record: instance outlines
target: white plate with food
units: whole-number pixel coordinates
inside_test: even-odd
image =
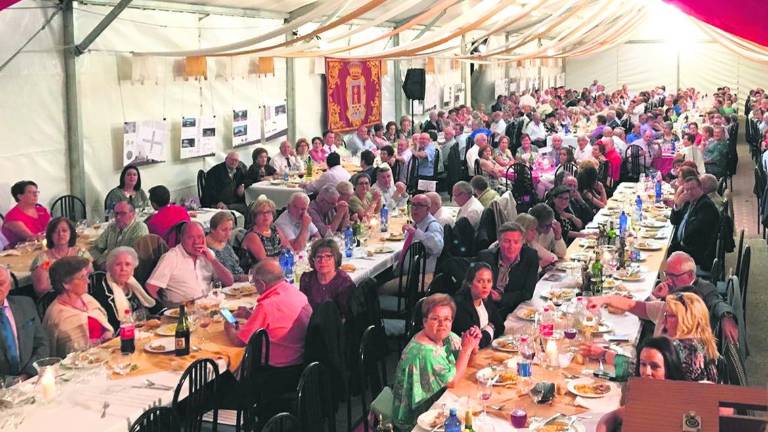
[[[561,261],[556,264],[555,268],[561,270],[573,270],[578,269],[580,270],[582,266],[582,262],[568,261]]]
[[[517,352],[519,348],[518,342],[518,338],[514,336],[502,336],[492,341],[492,347],[497,350],[505,352]]]
[[[518,376],[516,372],[511,370],[495,370],[489,367],[478,370],[475,376],[476,380],[480,383],[486,383],[495,378],[494,386],[501,386],[512,385],[517,382]]]
[[[644,280],[645,269],[639,268],[626,268],[617,271],[613,274],[613,278],[624,281],[631,282],[636,282]]]
[[[155,334],[161,336],[175,336],[177,323],[172,323],[170,324],[166,324],[159,327],[155,330]],[[195,330],[195,326],[190,322],[190,330],[193,331]]]
[[[570,421],[570,418],[561,417],[551,421],[544,425],[536,427],[535,432],[586,432],[586,428],[583,423],[578,420],[572,423],[570,427],[568,425]]]
[[[370,249],[372,253],[377,254],[384,254],[393,253],[394,249],[388,246],[378,246]]]
[[[178,319],[180,313],[178,308],[169,308],[171,309],[167,309],[163,312],[163,316],[175,319]]]
[[[549,288],[551,289],[545,290],[541,293],[541,297],[554,301],[559,301],[561,302],[570,300],[574,298],[578,292],[578,290],[571,288],[561,288],[563,289],[555,288]]]
[[[597,246],[597,241],[596,239],[588,238],[580,238],[579,241],[579,245],[584,248],[593,248]]]
[[[589,329],[593,330],[589,333],[596,334],[607,333],[612,331],[612,326],[606,322],[602,322],[596,325],[591,325],[587,326],[582,324],[580,329],[583,334]]]
[[[448,417],[448,413],[440,409],[431,409],[421,414],[417,419],[417,425],[427,431],[434,432],[439,432],[444,431],[443,424]]]
[[[601,381],[597,381],[591,378],[579,378],[568,382],[567,387],[569,391],[578,396],[589,398],[600,398],[610,394],[614,387],[609,383]]]
[[[575,253],[571,255],[570,254],[570,259],[573,260],[583,262],[587,262],[593,259],[594,258],[594,254],[582,253]]]
[[[662,228],[667,225],[666,224],[666,223],[658,221],[659,220],[650,219],[646,219],[641,222],[641,226],[647,228]]]
[[[283,185],[285,182],[282,180],[271,180],[270,183],[272,185],[278,186],[279,185]]]
[[[145,351],[152,353],[167,353],[175,351],[175,337],[163,337],[151,341],[147,343],[143,347]]]
[[[107,362],[109,358],[108,354],[106,352],[96,349],[86,351],[70,353],[60,362],[61,366],[70,369],[88,369],[97,367]]]
[[[221,307],[227,309],[231,311],[237,311],[240,307],[244,307],[248,309],[252,309],[256,306],[257,302],[255,300],[245,299],[236,299],[232,300],[226,300],[221,303]]]
[[[515,312],[515,316],[520,319],[530,321],[534,321],[535,317],[537,313],[537,309],[533,307],[529,306],[523,306],[518,308]]]
[[[391,233],[390,234],[386,239],[388,241],[400,241],[404,240],[404,234],[400,233],[401,234]]]
[[[662,249],[662,245],[660,243],[651,241],[644,240],[640,240],[642,241],[637,242],[635,246],[637,249],[645,251],[657,251]]]
[[[257,292],[255,287],[251,285],[243,285],[239,286],[233,286],[225,288],[222,290],[225,294],[229,296],[238,297],[248,295],[253,295]]]

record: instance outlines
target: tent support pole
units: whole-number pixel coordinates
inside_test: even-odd
[[[394,59],[393,62],[393,71],[394,77],[393,81],[394,85],[395,115],[395,120],[398,124],[399,128],[400,120],[403,114],[403,98],[404,94],[402,88],[403,83],[401,71],[401,60]],[[392,44],[394,48],[400,45],[400,35],[399,33],[392,36]],[[386,61],[386,59],[382,59],[382,61]]]
[[[133,0],[120,0],[114,7],[91,31],[83,40],[81,43],[75,46],[74,51],[75,55],[78,56],[84,53],[87,49],[101,34],[119,15],[131,2]]]
[[[70,48],[64,49],[65,95],[65,110],[67,133],[67,152],[69,168],[69,185],[70,193],[81,198],[87,203],[85,191],[85,175],[84,150],[81,132],[81,122],[78,97],[76,54],[74,20],[73,0],[65,0],[63,6],[63,45]]]
[[[464,86],[465,98],[464,102],[467,106],[471,106],[472,97],[471,78],[471,72],[470,68],[472,63],[468,62],[461,62],[461,76]],[[469,45],[466,34],[461,34],[461,55],[465,56],[469,54]]]
[[[285,58],[286,66],[286,96],[287,130],[287,139],[289,143],[294,143],[297,138],[296,105],[295,76],[295,59],[292,57]],[[290,40],[294,38],[294,33],[288,33],[285,39]]]

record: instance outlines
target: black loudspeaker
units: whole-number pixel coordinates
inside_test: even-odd
[[[408,69],[402,87],[407,98],[413,100],[424,100],[425,96],[425,88],[426,84],[425,79],[425,69],[421,68],[422,69]]]

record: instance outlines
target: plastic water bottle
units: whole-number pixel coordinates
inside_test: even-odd
[[[580,323],[586,314],[586,305],[583,297],[580,296],[576,298],[575,308],[574,306],[573,316],[574,322],[578,322]]]
[[[547,307],[544,307],[539,326],[539,333],[542,338],[549,338],[553,336],[554,332],[554,316],[551,310]]]
[[[383,233],[387,233],[389,229],[388,230],[389,215],[389,211],[385,202],[380,211],[380,231]]]
[[[660,203],[662,200],[662,184],[661,173],[659,172],[656,179],[655,186],[655,203]]]
[[[520,357],[517,364],[518,373],[519,377],[525,379],[530,378],[532,373],[531,366],[533,360],[535,356],[535,351],[531,342],[527,336],[521,336],[519,340],[519,349]]]
[[[354,241],[354,235],[352,227],[348,226],[344,233],[345,245],[345,255],[347,258],[351,258],[353,253]]]
[[[638,223],[642,222],[642,211],[643,203],[641,198],[638,194],[636,200],[635,219],[636,219]]]
[[[289,180],[289,176],[288,169],[286,169],[283,173],[283,179],[286,184]]]
[[[444,421],[444,432],[461,432],[461,423],[457,415],[457,408],[450,408],[449,414],[448,418]]]
[[[672,140],[671,145],[671,152],[674,154],[676,151],[676,141]]]
[[[279,260],[280,265],[284,275],[285,280],[289,282],[293,282],[293,272],[294,260],[293,253],[286,247],[281,254]]]
[[[624,236],[624,235],[627,230],[628,226],[628,219],[626,213],[622,209],[622,211],[619,218],[619,228],[620,236]]]

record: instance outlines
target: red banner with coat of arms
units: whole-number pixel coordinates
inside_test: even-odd
[[[335,132],[344,132],[354,130],[361,125],[368,126],[381,122],[381,60],[358,60],[336,59],[326,58],[326,67],[328,129]]]

